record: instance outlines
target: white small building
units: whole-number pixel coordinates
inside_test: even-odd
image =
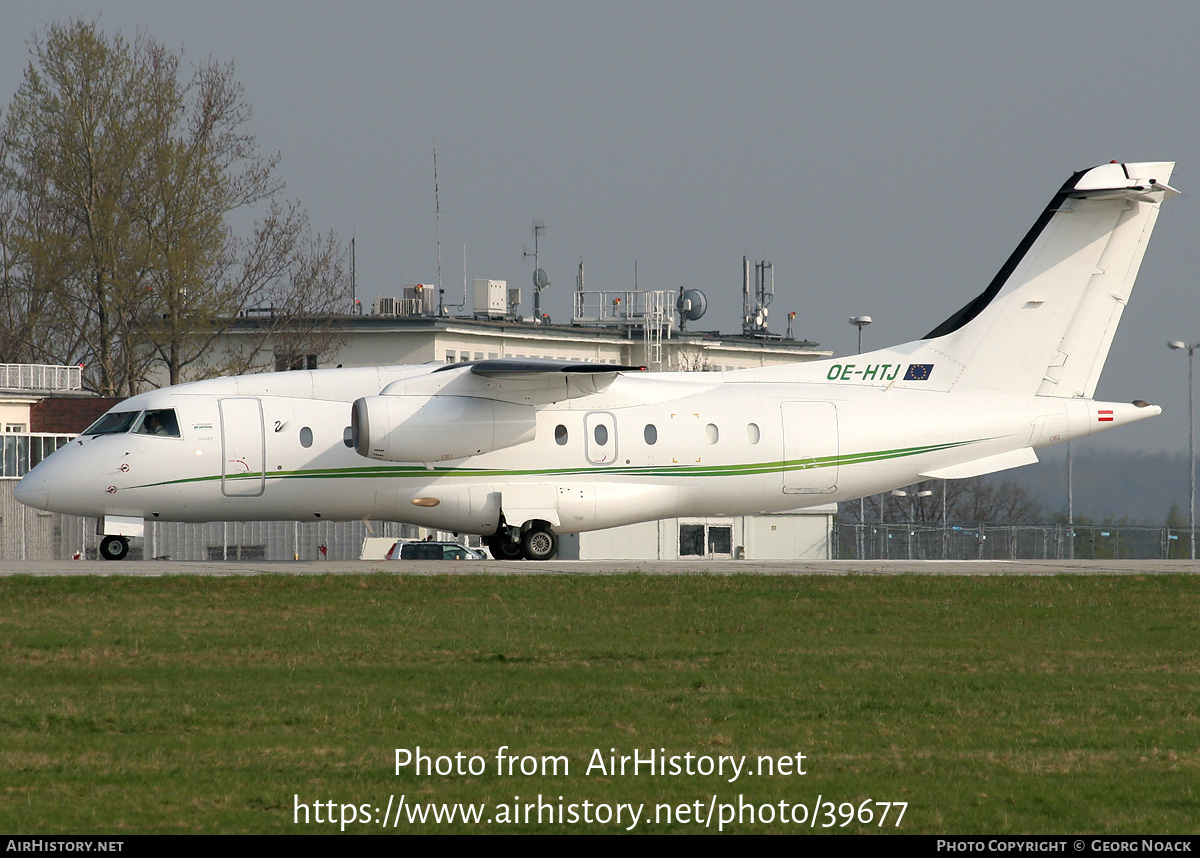
[[[584,533],[560,536],[559,557],[563,559],[596,560],[633,560],[637,559],[688,560],[752,559],[756,560],[827,559],[831,557],[833,518],[837,511],[836,503],[794,511],[757,515],[667,519]]]

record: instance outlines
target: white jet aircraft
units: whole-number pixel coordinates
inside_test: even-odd
[[[1145,403],[1096,402],[1091,398],[1163,200],[1178,193],[1168,185],[1174,163],[1110,163],[1077,173],[1063,185],[985,291],[919,341],[852,357],[719,373],[656,373],[588,363],[499,359],[446,365],[334,369],[251,375],[177,385],[128,398],[26,475],[14,492],[21,502],[40,509],[97,518],[103,557],[120,560],[148,520],[198,522],[221,520],[386,520],[484,536],[496,558],[545,560],[557,554],[557,535],[670,517],[762,513],[856,498],[929,479],[965,478],[1036,462],[1036,449],[1156,415],[1162,409]]]

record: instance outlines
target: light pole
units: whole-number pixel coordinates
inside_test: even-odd
[[[1068,559],[1074,559],[1075,536],[1073,510],[1073,458],[1071,442],[1068,437],[1067,446],[1067,484],[1068,536]]]
[[[865,315],[857,315],[849,318],[849,323],[858,328],[858,353],[862,354],[862,329],[866,326],[872,323],[872,317]]]
[[[930,490],[924,490],[911,492],[907,492],[903,490],[893,490],[891,493],[892,496],[901,498],[906,497],[910,499],[910,513],[908,529],[907,551],[909,560],[913,559],[912,545],[915,534],[915,503],[916,499],[932,496],[933,492]]]
[[[948,480],[942,480],[943,491],[942,492],[942,560],[947,559],[948,545],[947,497]]]
[[[1188,388],[1189,410],[1189,472],[1190,482],[1189,517],[1189,533],[1190,559],[1196,560],[1195,531],[1195,509],[1196,477],[1194,447],[1194,413],[1193,356],[1196,348],[1200,343],[1194,344],[1188,344],[1181,341],[1172,341],[1167,344],[1173,350],[1186,349],[1188,354],[1189,375]]]
[[[860,512],[857,544],[859,560],[864,559],[865,503],[865,498],[860,497]],[[849,323],[858,328],[858,354],[862,354],[862,329],[873,321],[868,315],[857,315],[849,318]],[[880,516],[882,523],[882,505]]]

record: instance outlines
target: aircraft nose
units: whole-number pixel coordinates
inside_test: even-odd
[[[22,478],[14,489],[14,497],[21,503],[34,508],[45,510],[49,510],[49,496],[48,487],[44,472],[39,473],[40,468],[36,467]]]

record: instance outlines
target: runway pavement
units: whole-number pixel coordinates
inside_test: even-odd
[[[781,575],[890,575],[909,574],[932,575],[1123,575],[1200,574],[1200,562],[1181,560],[1072,560],[962,561],[730,561],[688,560],[674,561],[638,560],[573,561],[556,560],[540,562],[516,561],[241,561],[186,562],[166,561],[0,561],[0,578],[18,575],[45,576],[138,576],[149,577],[173,575],[229,576],[234,575],[398,574],[415,575],[459,574],[512,575],[613,575],[637,573],[651,575],[725,575],[748,574]]]

